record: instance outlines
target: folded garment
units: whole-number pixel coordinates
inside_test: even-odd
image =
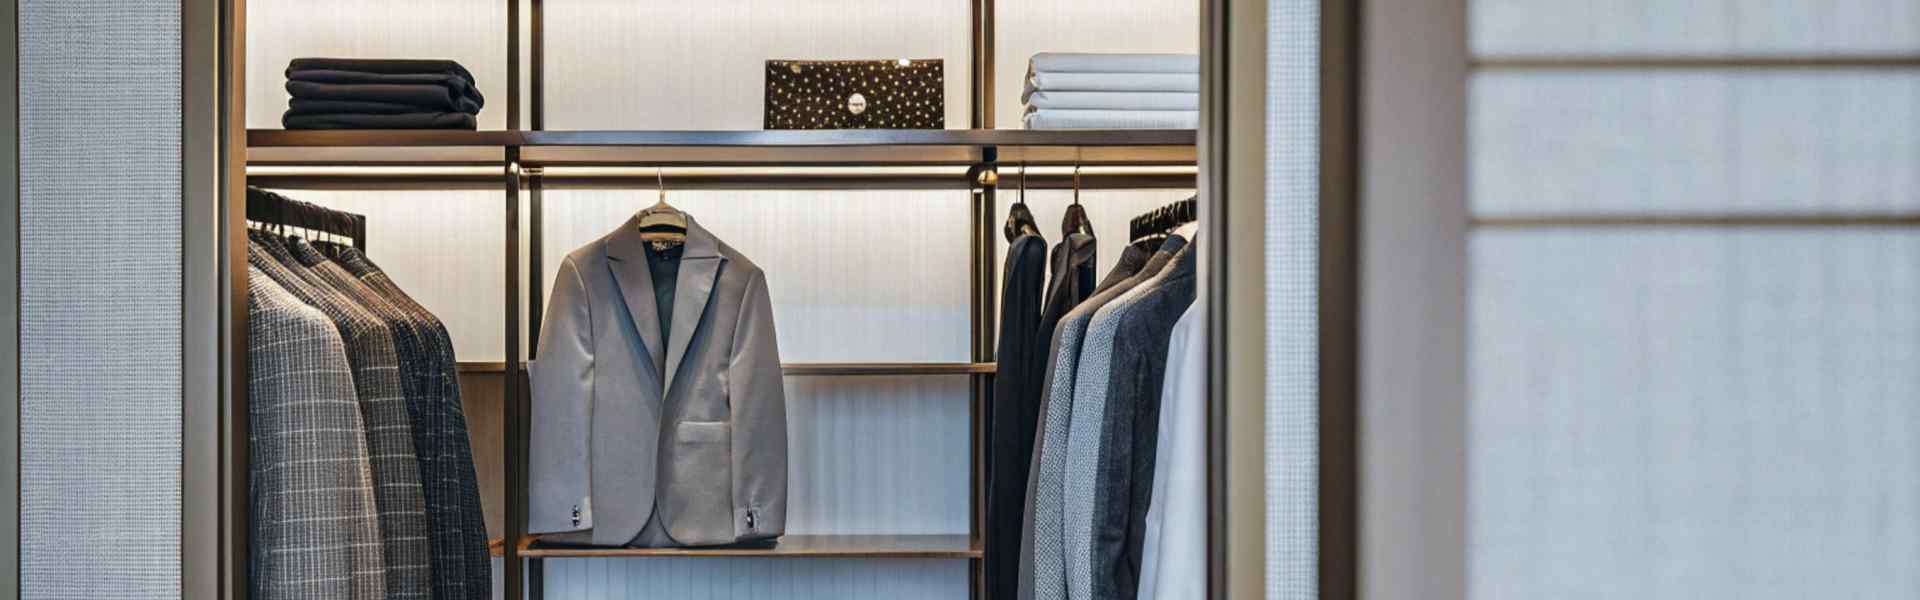
[[[296,71],[324,70],[382,74],[410,74],[439,73],[457,76],[472,84],[476,81],[468,70],[455,61],[432,59],[362,59],[340,58],[296,58],[291,61],[287,71],[289,78]]]
[[[1199,110],[1199,94],[1188,92],[1089,92],[1040,90],[1026,96],[1028,111],[1053,108],[1064,109],[1149,110],[1174,110],[1195,111]]]
[[[1026,129],[1197,129],[1199,122],[1199,111],[1154,111],[1108,110],[1044,109],[1025,114],[1024,121]]]
[[[1199,70],[1199,59],[1197,54],[1133,54],[1111,53],[1049,53],[1038,53],[1030,59],[1030,73],[1186,73],[1197,74]]]
[[[417,107],[417,112],[462,112],[472,114],[479,112],[479,103],[444,86],[425,84],[339,84],[294,80],[286,82],[286,88],[293,98],[308,100],[332,100],[402,104]]]
[[[295,98],[290,100],[286,114],[293,115],[346,114],[402,114],[423,112],[423,108],[415,105],[394,103],[339,100],[315,100]],[[435,109],[427,112],[440,112]]]
[[[361,114],[357,113],[284,115],[282,122],[285,129],[459,129],[472,130],[477,128],[477,120],[474,114],[459,112],[429,112],[395,114]]]
[[[455,93],[471,99],[479,106],[484,106],[484,98],[472,81],[455,75],[440,73],[417,73],[393,74],[330,70],[294,70],[287,73],[288,80],[320,83],[343,84],[420,84],[439,85],[447,87]]]
[[[1028,77],[1023,89],[1022,102],[1026,102],[1030,95],[1038,91],[1150,92],[1174,92],[1199,93],[1199,74],[1123,73],[1035,73]]]

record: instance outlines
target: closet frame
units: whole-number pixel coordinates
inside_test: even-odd
[[[726,131],[546,131],[543,0],[530,0],[529,11],[508,0],[506,131],[315,131],[247,130],[238,152],[245,182],[276,189],[495,189],[504,194],[504,363],[461,363],[462,373],[498,373],[503,377],[504,539],[493,540],[493,554],[502,557],[504,598],[543,598],[546,560],[568,558],[731,557],[939,558],[968,560],[969,598],[985,599],[984,540],[986,495],[987,412],[993,389],[1000,234],[996,188],[1024,177],[1034,189],[1070,188],[1069,168],[1085,167],[1081,189],[1196,189],[1198,134],[1193,130],[999,130],[994,128],[994,1],[971,0],[970,129],[926,130]],[[544,306],[544,189],[594,187],[641,190],[653,188],[660,173],[673,189],[969,189],[969,349],[967,362],[786,363],[786,376],[966,376],[969,381],[969,533],[962,535],[787,535],[773,548],[534,548],[526,531],[530,401],[521,348],[531,360]],[[238,83],[245,69],[245,0],[231,0],[228,76]],[[232,438],[245,444],[246,374],[237,368],[228,407]],[[227,498],[245,498],[247,472],[243,444],[224,465]],[[236,596],[244,598],[246,538],[244,527],[224,531],[230,559],[240,561]],[[246,348],[245,314],[238,310],[231,331],[232,348]],[[229,106],[229,122],[244,123],[244,84],[237,83],[236,106]],[[521,271],[521,210],[527,210],[527,270]],[[230,237],[244,249],[244,220],[229,218]],[[236,290],[245,290],[245,269],[231,275]],[[523,58],[520,30],[524,17],[530,30]],[[523,99],[523,70],[530,85]],[[521,129],[523,111],[530,127]]]

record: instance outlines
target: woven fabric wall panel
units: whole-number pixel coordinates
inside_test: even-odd
[[[19,3],[21,245],[21,590],[23,598],[155,599],[179,597],[181,402],[181,138],[180,3],[158,0],[88,1],[29,0]]]

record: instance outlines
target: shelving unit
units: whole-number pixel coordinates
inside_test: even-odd
[[[660,176],[677,189],[969,189],[969,348],[967,362],[787,363],[784,372],[792,377],[967,376],[970,387],[969,534],[959,535],[786,535],[774,545],[718,548],[589,548],[544,546],[526,533],[528,423],[530,408],[524,364],[518,360],[460,365],[462,373],[498,373],[504,382],[505,537],[493,542],[492,551],[503,558],[506,598],[543,596],[544,560],[581,558],[722,557],[817,558],[928,558],[968,560],[970,597],[985,597],[984,573],[985,521],[987,413],[993,382],[1000,236],[995,191],[1015,179],[1011,166],[1053,167],[1052,173],[1019,171],[1030,187],[1062,189],[1075,183],[1060,167],[1086,167],[1083,189],[1194,188],[1197,134],[1191,130],[993,130],[992,0],[973,0],[972,128],[941,130],[751,131],[545,131],[544,123],[541,2],[531,3],[531,95],[526,107],[532,129],[521,129],[520,3],[508,1],[508,129],[504,131],[246,131],[244,151],[250,179],[267,187],[465,189],[502,190],[505,202],[480,209],[505,211],[505,356],[522,356],[522,319],[526,319],[526,340],[537,340],[544,297],[543,191],[550,187],[651,188]],[[527,210],[528,242],[522,244],[520,210]],[[524,248],[527,253],[526,277],[519,259]]]

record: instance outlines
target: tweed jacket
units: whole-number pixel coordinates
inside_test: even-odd
[[[1193,299],[1196,251],[1188,244],[1163,271],[1100,309],[1090,324],[1082,355],[1081,378],[1076,380],[1073,423],[1069,438],[1068,511],[1070,518],[1083,512],[1091,518],[1070,521],[1069,540],[1084,535],[1089,552],[1073,557],[1086,562],[1093,599],[1134,600],[1138,586],[1145,514],[1150,496],[1166,350],[1173,325]],[[1077,437],[1083,418],[1091,426],[1092,436]]]
[[[1050,351],[1050,365],[1043,386],[1044,400],[1039,418],[1028,489],[1029,499],[1023,527],[1023,565],[1020,600],[1050,600],[1066,598],[1066,568],[1062,532],[1064,525],[1062,498],[1066,447],[1075,372],[1086,323],[1095,310],[1130,287],[1129,282],[1141,272],[1152,272],[1165,262],[1161,256],[1129,246],[1110,273],[1096,288],[1095,293],[1060,320],[1054,331]]]
[[[775,538],[785,531],[787,492],[787,439],[782,371],[766,280],[760,268],[690,219],[680,260],[668,332],[659,331],[657,300],[636,216],[613,232],[570,253],[560,265],[541,332],[537,358],[530,366],[532,396],[529,529],[535,533],[564,533],[598,546],[631,545],[650,521],[669,538],[665,544],[690,546],[726,544]]]
[[[333,261],[303,241],[293,240],[286,246],[292,258],[318,279],[354,297],[408,333],[399,336],[412,351],[402,353],[403,370],[421,401],[415,420],[415,447],[422,448],[421,463],[428,506],[436,598],[491,599],[492,571],[469,434],[457,385],[457,368],[450,340],[437,318],[416,303],[358,253],[342,251],[342,261]],[[359,273],[346,270],[353,264]]]
[[[248,269],[249,491],[251,510],[250,579],[253,598],[267,600],[325,598],[376,600],[384,596],[383,560],[364,427],[343,340],[325,315],[301,302],[256,269]]]
[[[427,516],[405,396],[402,391],[397,356],[390,327],[359,304],[332,289],[313,286],[272,257],[258,242],[249,245],[249,264],[299,299],[330,317],[345,344],[366,432],[383,550],[387,598],[418,598],[430,595],[429,549]]]
[[[1041,382],[1044,375],[1042,359],[1033,355],[1045,350],[1034,343],[1034,339],[1051,333],[1039,329],[1046,273],[1046,242],[1040,236],[1028,234],[1015,239],[1008,248],[1003,277],[1000,328],[996,358],[999,368],[989,413],[988,481],[985,573],[989,598],[1013,598],[1018,588],[1020,534]]]
[[[1069,319],[1076,319],[1081,329],[1079,353],[1076,359],[1072,385],[1053,390],[1068,397],[1061,405],[1068,409],[1068,435],[1050,456],[1061,465],[1060,509],[1063,521],[1061,532],[1068,598],[1079,599],[1091,597],[1093,591],[1089,541],[1085,533],[1092,520],[1090,508],[1093,491],[1085,487],[1086,474],[1076,471],[1082,468],[1092,469],[1093,464],[1074,452],[1075,445],[1098,435],[1100,430],[1099,413],[1092,412],[1093,406],[1081,406],[1080,400],[1088,398],[1082,389],[1097,386],[1103,389],[1107,380],[1106,361],[1111,350],[1110,338],[1095,340],[1092,336],[1097,333],[1092,327],[1100,311],[1157,275],[1170,264],[1175,253],[1185,247],[1185,239],[1171,236],[1142,270],[1102,294],[1102,300],[1098,306],[1081,305]]]

